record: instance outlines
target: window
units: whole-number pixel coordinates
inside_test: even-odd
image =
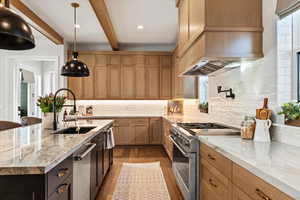
[[[284,103],[294,101],[300,101],[300,40],[300,10],[278,21],[277,26],[277,66],[277,96],[278,102],[281,106]]]
[[[297,98],[299,103],[300,101],[300,52],[298,52],[297,55],[297,71],[298,69],[297,76]]]
[[[200,93],[199,97],[200,103],[203,103],[208,102],[208,76],[200,76],[199,79],[199,95]]]

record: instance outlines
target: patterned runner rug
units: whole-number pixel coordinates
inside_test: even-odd
[[[159,162],[154,162],[152,163],[124,163],[122,167],[120,175],[118,178],[117,184],[115,190],[113,194],[113,200],[170,200],[170,198],[164,177]]]

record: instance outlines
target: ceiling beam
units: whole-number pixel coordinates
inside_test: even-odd
[[[45,22],[36,14],[29,8],[23,3],[19,0],[10,0],[10,5],[17,9],[37,25],[39,27],[33,27],[35,28],[53,42],[58,45],[64,43],[64,41],[63,37],[59,34],[51,27]]]
[[[93,8],[96,15],[102,27],[113,50],[119,50],[119,46],[116,34],[113,27],[108,11],[105,3],[104,0],[89,0],[90,3]]]

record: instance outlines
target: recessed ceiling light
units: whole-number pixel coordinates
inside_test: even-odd
[[[75,24],[74,26],[77,30],[78,28],[79,30],[80,26],[79,24]]]
[[[139,30],[143,30],[144,28],[144,26],[142,25],[137,25],[137,29]]]

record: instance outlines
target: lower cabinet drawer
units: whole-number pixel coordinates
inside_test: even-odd
[[[208,146],[204,144],[201,144],[200,148],[201,158],[206,160],[219,171],[224,175],[227,177],[231,179],[232,173],[232,161],[228,159],[213,149]]]
[[[61,184],[67,177],[72,176],[73,172],[73,161],[72,157],[70,157],[63,161],[50,171],[47,175],[47,180],[48,196],[50,196],[54,191],[55,193],[55,189],[57,189],[57,186]]]
[[[206,192],[206,195],[210,196],[214,196],[215,199],[226,200],[231,200],[231,189],[232,185],[229,179],[221,173],[215,168],[211,165],[206,160],[202,159],[201,162],[201,173],[202,175],[201,180],[202,188],[205,195]],[[208,195],[209,192],[210,194],[210,190],[214,194]]]
[[[250,197],[253,199],[262,200],[292,200],[292,198],[288,196],[287,195],[258,177],[254,175],[245,169],[234,163],[233,168],[233,184],[237,186],[243,191]]]
[[[49,200],[71,200],[74,198],[72,197],[73,193],[72,176],[71,176],[68,178],[56,187],[53,194],[47,199]]]
[[[233,193],[232,197],[233,196],[232,200],[252,200],[249,196],[238,188],[239,187],[233,186]]]

